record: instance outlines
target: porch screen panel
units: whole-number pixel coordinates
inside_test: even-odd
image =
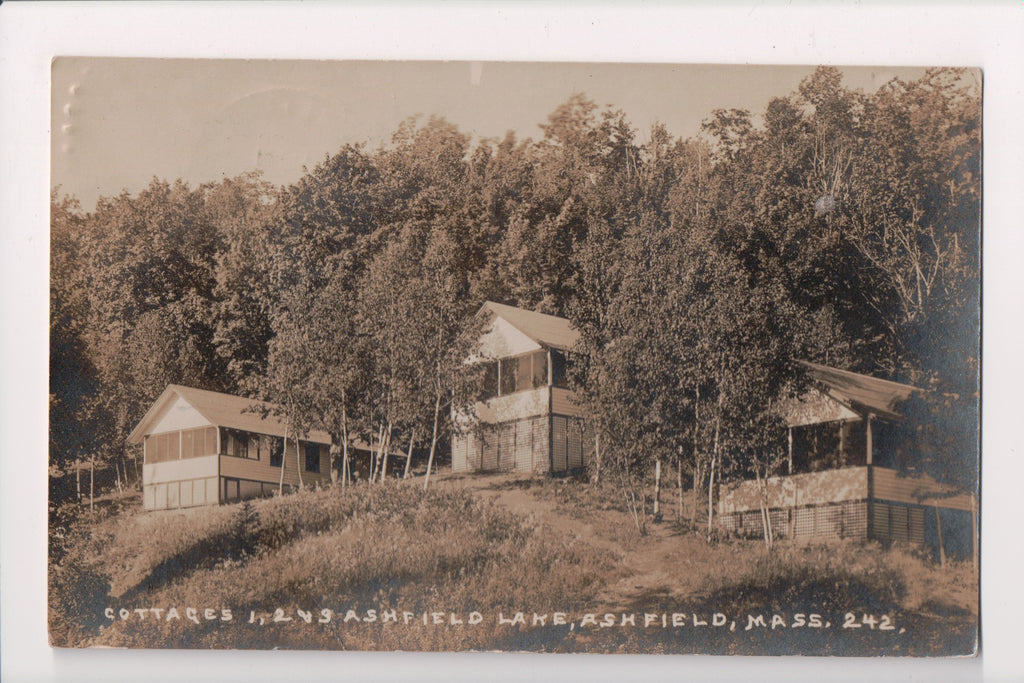
[[[217,428],[212,426],[205,429],[206,436],[205,439],[204,455],[211,455],[217,453]]]
[[[194,504],[199,505],[207,502],[205,480],[200,479],[192,482],[192,500]]]
[[[813,535],[815,524],[815,513],[813,508],[798,508],[793,510],[794,516],[794,537],[806,537]]]
[[[564,472],[567,468],[567,421],[565,417],[561,416],[552,416],[552,472]]]
[[[924,530],[925,525],[924,518],[925,509],[921,507],[909,507],[908,534],[909,541],[913,543],[924,543],[924,539],[925,535]]]
[[[512,470],[513,468],[516,438],[516,422],[509,422],[501,425],[499,435],[499,454],[498,469],[503,471]]]
[[[193,456],[194,446],[194,436],[195,430],[183,430],[181,433],[181,456],[184,458],[189,458]]]
[[[262,493],[261,483],[248,480],[240,480],[239,484],[240,494],[240,498],[244,500],[259,497]]]
[[[569,469],[578,469],[582,467],[583,461],[583,455],[582,422],[577,419],[569,419],[567,425],[567,457]]]
[[[467,447],[467,469],[470,471],[477,471],[481,469],[482,465],[482,443],[477,433],[470,433],[465,436]]]
[[[890,508],[890,538],[895,541],[909,541],[908,524],[908,512],[907,508],[901,505],[892,505]]]
[[[492,471],[497,469],[498,461],[498,437],[497,430],[492,427],[484,429],[482,435],[482,458],[481,469],[487,471]]]
[[[535,352],[532,356],[532,387],[537,388],[542,387],[547,385],[548,374],[547,359],[547,352],[544,350]]]
[[[154,509],[165,509],[167,506],[167,484],[157,484],[154,488]]]
[[[219,491],[218,484],[218,478],[214,477],[205,479],[206,502],[209,504],[214,504],[218,503],[218,495]]]
[[[176,481],[167,483],[167,508],[174,508],[179,507],[179,482]]]
[[[533,454],[532,463],[533,471],[537,473],[547,473],[550,469],[550,430],[551,422],[547,416],[538,417],[533,420],[532,431]]]
[[[823,505],[816,508],[816,531],[815,535],[824,537],[837,538],[841,536],[842,524],[842,510],[841,506],[833,505]]]
[[[530,472],[532,468],[533,440],[533,424],[536,418],[526,419],[515,421],[515,437],[514,470],[522,472]]]
[[[772,530],[773,536],[777,538],[780,537],[788,537],[789,529],[789,510],[785,509],[773,509],[769,511],[769,518]]]
[[[168,460],[175,460],[180,459],[181,452],[180,449],[180,432],[175,431],[168,434]]]
[[[193,489],[192,482],[186,481],[181,483],[180,488],[180,507],[189,507],[193,505]]]
[[[842,529],[844,538],[853,538],[862,539],[866,537],[867,529],[867,503],[864,501],[853,501],[843,503],[843,525]]]
[[[467,436],[457,436],[453,439],[452,458],[452,470],[458,472],[467,470],[467,452],[468,440]]]
[[[155,506],[155,501],[154,486],[150,485],[144,486],[143,496],[144,494],[144,508],[149,509],[153,509]]]
[[[889,505],[882,503],[875,503],[872,507],[872,518],[873,534],[874,538],[885,540],[890,538],[889,513]]]

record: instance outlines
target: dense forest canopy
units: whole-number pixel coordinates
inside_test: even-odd
[[[256,173],[197,186],[155,179],[140,193],[101,198],[90,213],[55,188],[51,198],[50,459],[55,470],[92,459],[125,465],[135,459],[124,439],[155,398],[172,382],[278,402],[296,433],[315,428],[330,432],[337,463],[355,437],[435,450],[448,439],[452,402],[471,402],[475,378],[463,362],[479,330],[473,314],[486,299],[567,317],[583,335],[573,357],[572,381],[603,439],[607,468],[643,478],[657,459],[724,476],[771,471],[782,443],[771,403],[800,391],[805,381],[794,360],[815,361],[931,389],[917,410],[919,461],[943,480],[966,487],[976,479],[979,353],[981,96],[957,70],[937,69],[912,82],[894,80],[873,93],[846,89],[836,68],[819,68],[792,93],[773,99],[757,118],[743,109],[709,111],[700,136],[680,140],[659,124],[640,134],[625,114],[575,94],[548,116],[541,139],[472,139],[445,119],[409,120],[378,150],[347,144],[287,187],[270,186]]]

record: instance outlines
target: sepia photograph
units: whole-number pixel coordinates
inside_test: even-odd
[[[904,657],[975,657],[979,649],[980,573],[982,150],[985,77],[978,65],[739,64],[554,61],[203,59],[80,56],[68,52],[50,64],[47,629],[52,648]]]

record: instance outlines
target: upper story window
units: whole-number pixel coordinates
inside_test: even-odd
[[[567,367],[567,360],[564,352],[556,350],[551,350],[552,368],[552,382],[553,386],[561,388],[568,388]]]
[[[280,437],[265,436],[266,444],[266,451],[269,455],[269,461],[271,466],[276,467],[281,467],[283,463],[284,451],[284,442]]]
[[[258,447],[258,436],[240,430],[221,428],[221,443],[220,454],[241,458],[251,458],[258,459],[259,449]],[[256,441],[257,443],[254,447],[250,445],[250,441]]]
[[[487,362],[484,369],[483,390],[483,399],[525,391],[547,386],[549,374],[547,350],[539,350],[526,354]]]
[[[315,443],[305,442],[304,446],[305,456],[305,471],[307,472],[320,473],[320,445]]]

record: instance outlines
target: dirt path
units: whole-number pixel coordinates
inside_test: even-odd
[[[530,518],[564,536],[594,547],[615,561],[609,563],[604,586],[598,597],[599,607],[611,610],[629,610],[638,606],[652,607],[660,603],[677,603],[689,596],[698,588],[702,572],[695,561],[695,546],[707,547],[692,535],[679,535],[669,523],[648,524],[648,536],[640,537],[628,515],[614,510],[591,511],[571,513],[558,503],[548,483],[537,485],[534,480],[515,475],[490,475],[486,476],[452,478],[439,483],[443,486],[466,488],[524,518]],[[573,481],[553,485],[574,486]]]

